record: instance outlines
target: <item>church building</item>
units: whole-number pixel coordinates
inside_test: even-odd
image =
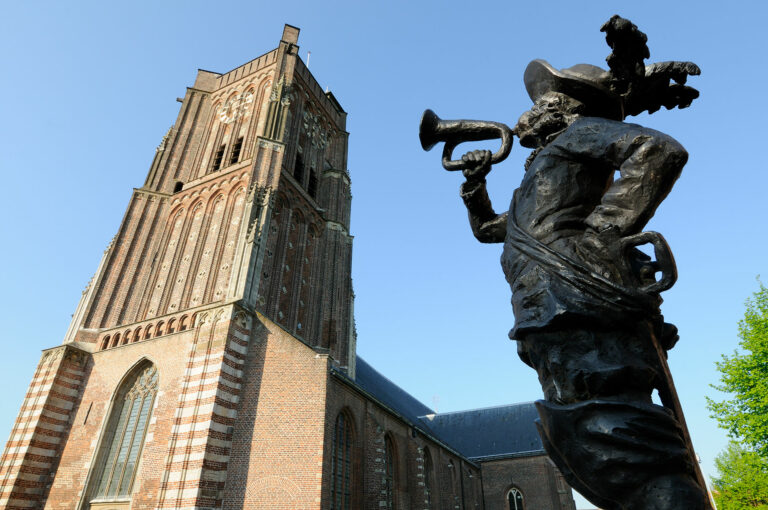
[[[157,149],[145,182],[134,190],[121,224],[81,299],[62,344],[43,351],[0,462],[0,509],[117,510],[305,509],[310,510],[395,509],[575,510],[570,488],[545,453],[534,425],[536,411],[532,403],[437,414],[357,357],[351,273],[350,178],[347,169],[346,113],[332,93],[324,92],[297,54],[299,29],[286,24],[278,48],[224,74],[201,70],[181,101],[179,116]]]

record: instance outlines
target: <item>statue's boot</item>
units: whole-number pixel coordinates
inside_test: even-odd
[[[653,404],[604,400],[592,400],[566,405],[560,405],[541,400],[536,403],[540,418],[537,425],[547,452],[571,485],[594,504],[607,510],[708,510],[705,491],[696,483],[695,474],[680,426],[668,410]]]

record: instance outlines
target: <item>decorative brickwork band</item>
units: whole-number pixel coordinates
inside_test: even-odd
[[[0,507],[8,510],[36,508],[41,508],[46,498],[61,449],[69,432],[72,417],[79,400],[88,354],[78,349],[65,345],[44,352],[29,388],[0,462]]]
[[[201,508],[220,508],[230,455],[233,426],[236,418],[243,374],[243,367],[250,337],[250,317],[230,306],[200,314],[195,343],[191,350],[170,440],[169,449],[157,508],[193,510]]]

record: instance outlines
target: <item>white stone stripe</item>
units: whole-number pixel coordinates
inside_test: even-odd
[[[234,342],[229,342],[228,347],[232,350],[244,355],[247,354],[247,350],[248,350],[247,346],[242,346]]]
[[[235,403],[239,402],[239,395],[230,391],[233,389],[223,385],[219,385],[217,392],[217,397],[223,400],[234,404]]]
[[[216,387],[206,390],[201,391],[199,390],[194,393],[185,393],[182,398],[182,402],[187,402],[194,401],[199,399],[202,400],[216,396]]]
[[[202,476],[202,468],[198,468],[194,469],[188,469],[176,471],[169,473],[168,480],[169,483],[177,483],[182,481],[183,479],[185,483],[192,481],[199,481]]]
[[[232,356],[227,353],[225,353],[225,358],[236,365],[243,365],[245,361],[244,359],[239,359]]]
[[[215,351],[215,352],[200,354],[190,359],[193,364],[202,363],[206,361],[206,360],[210,361],[215,360],[222,356],[224,350]]]
[[[73,389],[58,385],[55,385],[55,391],[58,393],[63,394],[69,396],[78,397],[80,393],[78,389]]]
[[[221,406],[221,405],[214,403],[213,409],[213,413],[221,417],[228,418],[236,418],[237,413],[237,409],[229,409]]]
[[[209,403],[203,404],[197,407],[193,407],[177,408],[176,415],[177,418],[181,418],[190,417],[198,415],[206,415],[210,414],[213,410],[213,403]]]
[[[241,379],[243,375],[243,370],[232,367],[226,364],[222,364],[221,369],[222,367],[222,371],[227,373],[227,374],[236,378]]]
[[[49,401],[47,406],[42,410],[42,414],[50,418],[67,421],[70,413],[70,412],[74,406],[74,403],[69,403],[69,409],[62,405],[56,405]],[[60,409],[65,412],[59,412],[55,410],[51,409],[51,407]]]
[[[29,446],[27,449],[28,453],[40,456],[47,457],[52,457],[56,456],[57,450],[47,449]]]

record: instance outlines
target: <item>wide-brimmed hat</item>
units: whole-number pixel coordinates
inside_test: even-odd
[[[618,120],[624,120],[622,99],[608,88],[610,73],[599,67],[588,64],[580,64],[561,70],[557,70],[544,60],[537,59],[530,62],[524,73],[524,81],[526,89],[531,99],[535,102],[547,92],[560,92],[585,104],[588,115],[597,116]]]

